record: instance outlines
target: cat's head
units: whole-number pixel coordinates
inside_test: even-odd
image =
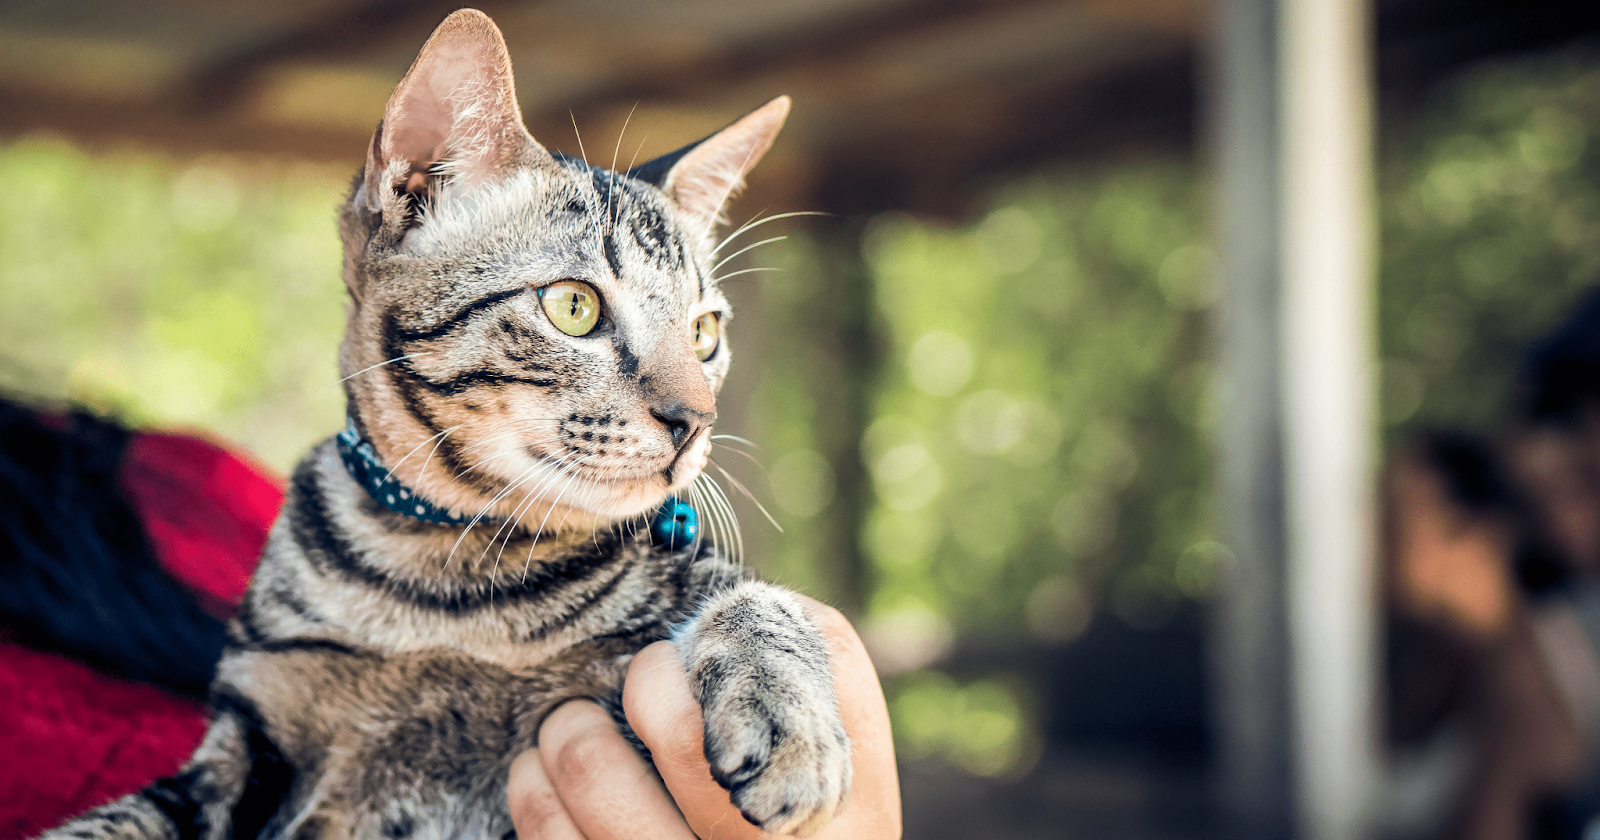
[[[621,174],[547,151],[525,131],[515,96],[510,61],[500,31],[482,12],[462,9],[440,24],[393,93],[341,217],[345,279],[352,301],[340,364],[353,414],[394,476],[449,510],[549,520],[548,528],[571,519],[580,527],[643,513],[689,485],[705,466],[716,402],[731,357],[723,331],[730,309],[711,272],[715,230],[724,204],[772,142],[789,109],[783,96],[700,142]]]

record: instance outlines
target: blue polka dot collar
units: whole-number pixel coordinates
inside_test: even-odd
[[[371,443],[365,439],[357,428],[354,419],[347,416],[347,427],[336,436],[337,449],[348,472],[377,502],[390,510],[421,521],[442,525],[465,526],[473,521],[472,517],[463,516],[436,506],[396,479],[378,458]],[[489,517],[481,517],[480,524],[497,521]]]
[[[336,436],[336,445],[342,461],[348,472],[379,504],[394,512],[429,523],[450,526],[468,526],[474,519],[441,508],[424,499],[408,486],[395,479],[378,458],[372,445],[360,432],[353,418],[347,415],[347,427]],[[697,543],[699,538],[698,514],[690,505],[674,497],[668,499],[651,518],[651,532],[654,542],[672,551],[678,551]],[[484,515],[477,522],[492,524],[500,521]]]

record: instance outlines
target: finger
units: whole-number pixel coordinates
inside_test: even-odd
[[[900,791],[888,709],[876,671],[861,639],[846,618],[836,610],[802,595],[796,595],[828,641],[831,666],[844,725],[852,740],[852,756],[855,778],[850,796],[858,801],[855,818],[846,824],[854,830],[839,837],[899,838],[902,832]],[[852,810],[848,800],[843,811],[847,814]]]
[[[515,759],[510,770],[507,789],[509,810],[519,840],[586,840],[565,810],[543,766],[539,750],[533,749],[524,752]]]
[[[545,719],[539,733],[541,763],[566,811],[584,837],[594,840],[629,840],[643,835],[664,840],[694,840],[694,836],[653,770],[623,738],[609,714],[590,701],[575,701],[562,704]]]
[[[672,645],[662,642],[649,646],[636,657],[624,685],[624,705],[629,721],[650,749],[660,775],[690,825],[700,837],[722,840],[753,840],[765,836],[732,806],[728,792],[712,779],[704,755],[701,713]],[[839,612],[804,597],[800,600],[827,639],[842,719],[851,739],[855,781],[843,807],[833,822],[820,834],[820,838],[899,838],[901,831],[899,791],[886,705],[874,670],[858,636]]]

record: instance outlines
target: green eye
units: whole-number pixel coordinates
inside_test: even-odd
[[[588,334],[596,327],[599,315],[599,302],[598,295],[591,285],[575,280],[563,280],[540,289],[539,296],[543,308],[553,325],[566,334],[577,337]]]
[[[716,351],[720,342],[720,317],[715,313],[706,313],[695,320],[691,326],[691,344],[698,359],[704,361],[710,358]]]

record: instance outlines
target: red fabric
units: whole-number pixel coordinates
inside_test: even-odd
[[[178,580],[208,598],[217,600],[219,608],[229,615],[242,596],[283,499],[283,482],[260,466],[203,439],[178,434],[139,433],[130,442],[122,470],[122,486],[139,515],[161,563]]]
[[[0,840],[22,840],[175,771],[197,746],[207,724],[204,707],[151,687],[106,676],[64,656],[30,650],[0,637]],[[173,576],[197,592],[218,614],[229,614],[243,594],[283,497],[283,481],[262,467],[205,440],[177,434],[140,433],[131,440],[123,463],[122,486],[142,519],[158,559]]]

